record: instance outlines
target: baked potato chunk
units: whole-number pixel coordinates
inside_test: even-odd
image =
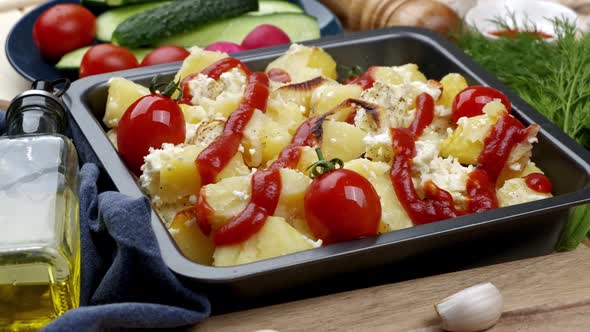
[[[392,185],[389,175],[390,167],[387,163],[375,162],[365,159],[356,159],[345,163],[344,168],[352,170],[360,174],[369,180],[379,195],[382,209],[382,216],[379,229],[380,233],[411,227],[413,225],[409,217],[399,202]]]
[[[322,242],[315,242],[301,234],[281,217],[268,217],[264,225],[260,231],[245,241],[236,245],[220,246],[216,247],[213,256],[213,266],[227,266],[243,264],[311,249],[319,245]]]
[[[108,81],[109,86],[107,100],[103,122],[108,128],[116,128],[121,118],[128,108],[136,101],[143,96],[150,94],[149,89],[124,78],[120,77],[115,77]]]
[[[289,75],[291,79],[291,83],[297,83],[307,81],[317,77],[322,76],[332,79],[337,79],[336,63],[332,57],[322,49],[315,47],[310,47],[293,44],[285,54],[268,64],[266,71],[273,69],[280,69],[286,71]]]
[[[459,119],[457,129],[441,144],[440,151],[441,156],[445,157],[454,156],[463,164],[476,164],[479,156],[484,147],[484,143],[492,128],[501,116],[507,113],[505,106],[498,100],[494,100],[486,105],[483,110],[485,114],[469,118],[465,117]]]

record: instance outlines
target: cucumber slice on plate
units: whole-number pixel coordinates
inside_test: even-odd
[[[206,25],[195,29],[191,31],[160,40],[156,44],[157,46],[166,45],[176,45],[185,47],[198,46],[206,46],[217,41],[227,41],[240,44],[246,35],[256,27],[262,24],[269,24],[277,26],[285,32],[290,38],[292,42],[296,42],[320,38],[320,31],[317,21],[314,17],[298,13],[279,13],[277,14],[261,15],[257,16],[247,15],[215,22]]]
[[[252,12],[247,13],[247,15],[262,15],[278,13],[286,13],[290,12],[295,13],[304,13],[303,9],[295,4],[287,1],[281,0],[259,0],[259,7],[258,11]]]
[[[85,47],[78,49],[64,55],[60,60],[55,66],[58,70],[78,70],[80,66],[83,57],[90,47]],[[152,51],[152,49],[132,49],[131,51],[136,57],[140,63],[148,53]]]
[[[152,44],[161,39],[186,32],[208,23],[237,16],[252,11],[258,10],[258,0],[193,0],[189,1],[174,1],[130,17],[118,26],[113,33],[112,42],[127,47],[138,47]]]
[[[155,2],[153,3],[147,3],[136,5],[127,6],[109,10],[99,15],[96,20],[96,26],[97,30],[96,37],[99,41],[110,42],[113,33],[117,27],[119,25],[128,18],[132,16],[160,6],[169,2]]]
[[[117,27],[119,25],[128,18],[132,16],[162,5],[168,3],[168,1],[162,1],[164,2],[143,3],[145,4],[132,5],[109,10],[99,15],[96,20],[97,32],[96,38],[100,41],[106,42],[110,42],[113,33]],[[268,14],[289,12],[298,13],[303,13],[303,9],[295,4],[286,1],[278,0],[259,0],[259,7],[258,11],[246,13],[249,15],[263,15]]]
[[[105,7],[116,7],[135,4],[153,2],[161,2],[165,0],[81,0],[81,4],[84,6]]]

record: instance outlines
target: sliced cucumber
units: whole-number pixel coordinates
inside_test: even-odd
[[[187,0],[168,3],[128,18],[117,27],[112,36],[112,42],[128,47],[138,47],[152,44],[159,40],[195,29],[208,23],[238,16],[247,12],[258,10],[258,0]]]
[[[136,4],[142,3],[155,2],[161,2],[167,0],[81,0],[81,4],[84,6],[107,7],[117,7]]]
[[[128,18],[134,15],[162,5],[169,2],[157,2],[155,3],[149,3],[127,6],[115,9],[109,10],[99,15],[96,20],[96,25],[97,31],[96,38],[101,41],[110,42],[113,33],[119,24],[120,24]]]
[[[240,44],[246,35],[257,26],[263,24],[269,24],[274,25],[282,29],[290,38],[292,42],[296,42],[320,38],[320,30],[315,17],[297,13],[280,13],[276,14],[253,16],[247,15],[235,18],[214,22],[198,28],[191,31],[158,41],[156,45],[175,45],[187,47],[196,46],[206,46],[216,41],[227,41]]]
[[[96,38],[101,41],[110,43],[113,33],[119,24],[120,24],[128,18],[132,16],[162,5],[170,1],[162,1],[164,2],[147,3],[127,6],[109,10],[99,15],[96,20],[97,32]],[[302,8],[292,3],[281,0],[259,0],[259,7],[258,11],[246,13],[249,15],[263,15],[267,14],[291,12],[296,13],[303,13]]]
[[[248,15],[262,15],[278,13],[285,13],[289,12],[296,13],[302,13],[304,12],[302,8],[294,4],[287,1],[281,0],[259,0],[259,7],[258,11],[248,13]]]
[[[64,55],[60,60],[55,66],[58,70],[78,70],[80,66],[83,57],[90,47],[85,47],[78,49]],[[140,63],[146,55],[154,49],[132,49],[131,51],[136,57]]]

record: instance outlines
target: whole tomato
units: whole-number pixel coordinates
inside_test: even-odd
[[[111,44],[100,44],[90,48],[85,54],[80,65],[79,74],[80,78],[98,74],[106,73],[115,71],[135,68],[138,66],[138,62],[133,53],[126,48]]]
[[[329,162],[342,164],[340,160],[324,161],[318,148],[317,150],[320,161],[311,166],[313,181],[306,191],[304,199],[305,216],[311,230],[315,236],[321,239],[327,244],[360,238],[377,234],[381,216],[381,206],[379,196],[370,182],[363,176],[353,171],[345,169],[335,169],[335,166],[328,166]],[[319,174],[314,174],[319,167]]]
[[[87,9],[80,5],[74,4],[59,4],[48,9],[38,17],[33,27],[33,40],[35,44],[39,49],[43,57],[53,61],[57,60],[67,53],[74,50],[91,44],[95,37],[96,31],[96,20],[94,15]]]
[[[454,100],[452,108],[452,119],[453,123],[457,123],[458,119],[462,117],[474,117],[483,114],[483,109],[486,104],[496,99],[500,99],[510,114],[511,109],[511,105],[507,96],[500,91],[490,87],[480,86],[470,86],[458,93]]]
[[[144,157],[148,155],[150,148],[161,148],[163,143],[179,144],[185,142],[186,132],[186,127],[183,113],[177,102],[169,97],[177,90],[177,86],[173,81],[163,88],[161,84],[156,84],[157,76],[150,87],[151,94],[140,98],[129,107],[121,118],[117,131],[117,146],[119,153],[130,170],[138,176],[142,173],[140,169],[144,162]],[[162,93],[155,92],[160,88]]]
[[[184,48],[177,46],[162,46],[150,52],[141,62],[140,66],[149,66],[179,61],[182,61],[191,54],[191,53]]]

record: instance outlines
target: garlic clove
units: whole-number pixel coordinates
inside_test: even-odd
[[[435,309],[438,315],[441,319],[441,327],[445,330],[455,332],[470,332],[481,331],[489,328],[496,324],[502,314],[503,308],[503,298],[499,290],[491,283],[483,283],[465,289],[448,297],[435,305]]]

